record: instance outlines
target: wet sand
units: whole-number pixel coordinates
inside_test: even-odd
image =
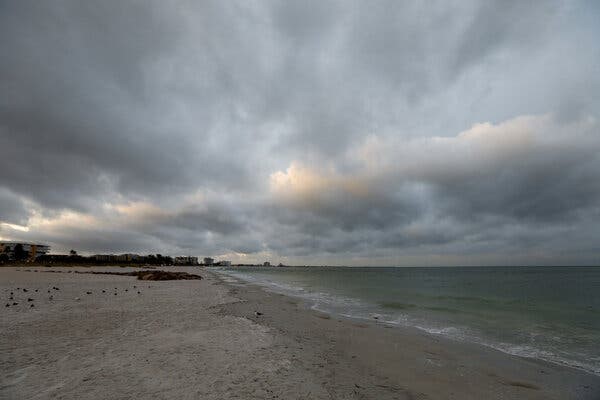
[[[479,346],[456,342],[408,329],[389,328],[379,324],[342,320],[307,309],[295,299],[267,292],[253,285],[236,285],[225,282],[212,272],[196,268],[182,268],[178,270],[202,274],[204,280],[147,282],[124,276],[77,274],[68,271],[109,270],[105,268],[52,268],[62,273],[41,272],[51,268],[7,268],[0,268],[0,293],[2,310],[0,320],[0,399],[126,399],[130,398],[171,399],[466,399],[600,399],[600,378],[577,370],[513,356]],[[132,270],[128,268],[113,268],[120,272]],[[14,300],[8,300],[12,290]]]

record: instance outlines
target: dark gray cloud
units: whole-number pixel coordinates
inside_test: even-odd
[[[302,262],[437,264],[472,263],[597,263],[598,250],[589,238],[598,235],[600,188],[599,76],[598,7],[587,2],[399,2],[381,0],[374,2],[162,2],[108,1],[99,3],[19,1],[0,5],[0,238],[49,241],[56,250],[161,252],[225,255],[245,261],[266,258]]]
[[[0,187],[0,222],[3,222],[13,224],[25,224],[29,216],[27,209],[21,198],[5,188]]]

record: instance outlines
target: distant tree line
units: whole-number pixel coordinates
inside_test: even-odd
[[[104,264],[109,265],[119,264],[130,265],[140,264],[159,265],[173,265],[174,261],[172,257],[159,254],[150,254],[145,256],[141,256],[136,255],[133,257],[125,255],[111,255],[83,256],[79,255],[73,250],[68,254],[51,254],[43,255],[37,258],[35,262],[50,264],[56,263],[69,264],[91,264],[100,265]]]
[[[29,257],[29,252],[25,251],[21,243],[15,245],[13,252],[12,259],[14,261],[19,261],[19,262],[27,260]],[[6,247],[3,253],[0,254],[0,263],[5,263],[11,261],[9,254],[11,252],[10,248]]]

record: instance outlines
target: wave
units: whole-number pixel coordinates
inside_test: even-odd
[[[514,356],[539,359],[557,364],[580,369],[600,376],[600,359],[591,358],[590,362],[579,359],[573,359],[572,354],[568,354],[563,350],[552,348],[543,349],[529,344],[522,344],[506,342],[495,340],[474,329],[464,326],[440,325],[441,321],[430,320],[423,316],[416,317],[409,313],[418,310],[433,311],[452,315],[465,314],[481,316],[481,314],[444,306],[422,306],[412,303],[391,301],[387,302],[378,302],[373,304],[357,299],[307,288],[274,280],[253,274],[221,269],[217,269],[224,276],[229,276],[250,283],[258,284],[269,291],[298,298],[304,301],[308,308],[321,312],[357,320],[368,321],[376,320],[381,323],[393,326],[415,328],[432,335],[439,335],[454,340],[470,342],[492,348]],[[437,296],[438,299],[451,299],[465,301],[481,301],[486,299],[469,296]],[[534,337],[540,333],[531,332],[525,336]],[[581,358],[590,358],[584,354]]]

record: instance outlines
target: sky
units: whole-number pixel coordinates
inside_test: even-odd
[[[596,1],[293,1],[53,1],[0,1],[0,239],[49,243],[56,254],[74,249],[83,254],[132,252],[208,256],[240,262],[353,265],[600,265],[600,7]]]

